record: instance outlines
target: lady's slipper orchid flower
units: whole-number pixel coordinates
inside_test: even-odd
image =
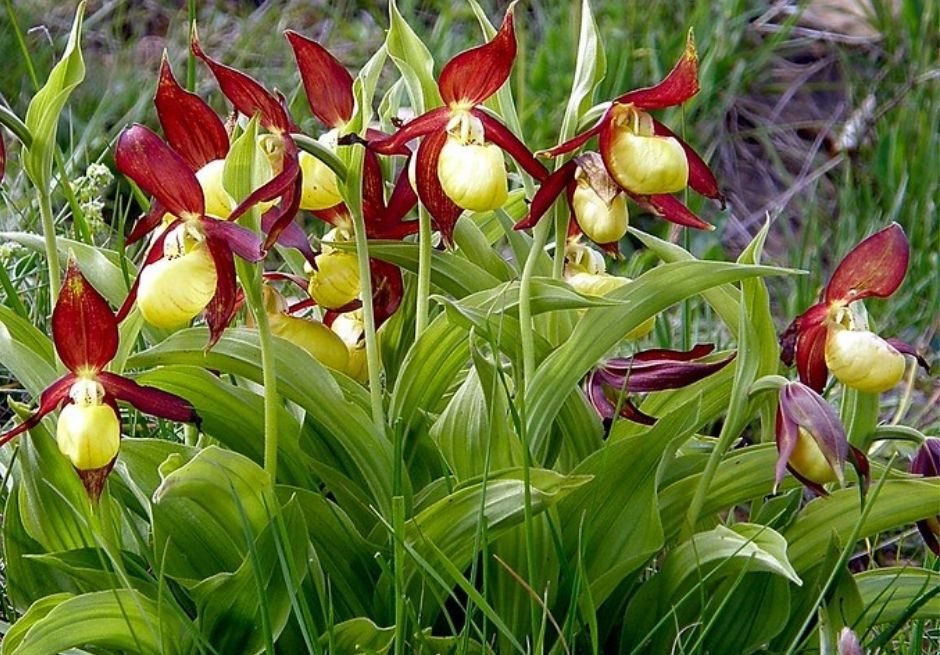
[[[319,321],[292,316],[287,301],[283,296],[268,285],[264,285],[264,298],[265,308],[272,334],[293,343],[306,351],[315,359],[324,365],[335,370],[346,371],[349,359],[347,345],[334,331]]]
[[[897,340],[885,340],[873,333],[858,326],[858,320],[852,311],[851,303],[865,298],[890,296],[900,285],[905,275],[909,259],[909,244],[901,226],[893,224],[860,242],[840,263],[825,289],[822,300],[797,317],[781,335],[781,359],[789,366],[796,362],[801,381],[818,392],[823,391],[829,371],[844,385],[866,392],[875,393],[886,391],[898,383],[903,376],[906,365],[904,355],[912,355],[925,370],[930,368],[910,345]]]
[[[919,448],[911,462],[910,473],[927,477],[940,477],[940,438],[927,438]],[[940,512],[938,515],[917,522],[917,526],[926,544],[940,558]]]
[[[265,141],[267,151],[274,164],[275,174],[273,178],[254,191],[232,210],[229,219],[236,220],[255,205],[277,201],[276,205],[265,212],[263,226],[267,234],[264,244],[264,251],[270,249],[292,222],[298,211],[302,194],[302,178],[298,148],[290,134],[299,130],[288,114],[282,98],[276,97],[250,76],[211,58],[202,49],[194,29],[191,38],[191,49],[194,55],[206,63],[214,75],[223,94],[234,106],[238,112],[247,117],[260,116],[260,125],[270,133]]]
[[[118,169],[154,197],[176,219],[157,237],[147,255],[137,279],[118,315],[119,320],[126,316],[136,299],[145,320],[159,327],[181,327],[205,309],[210,332],[209,348],[216,343],[236,311],[236,282],[233,253],[248,261],[257,262],[263,258],[261,238],[253,232],[232,222],[207,216],[204,193],[195,175],[185,160],[145,126],[135,125],[124,130],[118,140],[115,157]]]
[[[120,438],[120,421],[116,400],[126,401],[144,413],[179,422],[198,423],[198,416],[189,402],[173,394],[149,387],[144,387],[123,376],[103,371],[118,350],[118,330],[115,315],[105,300],[85,279],[74,260],[70,260],[63,285],[52,315],[52,334],[57,353],[69,371],[42,392],[38,410],[25,421],[0,437],[0,445],[37,425],[50,412],[62,408],[57,425],[56,438],[59,449],[71,461],[91,498],[97,500],[118,453]]]
[[[537,154],[541,156],[555,157],[574,151],[599,134],[599,151],[608,174],[624,192],[640,205],[650,209],[667,220],[683,226],[710,230],[710,225],[697,216],[672,195],[688,186],[705,197],[725,202],[714,175],[698,154],[669,129],[651,117],[648,111],[680,105],[695,95],[700,89],[697,77],[698,57],[690,30],[684,55],[665,79],[655,86],[631,91],[616,98],[597,124],[566,142]],[[534,225],[564,188],[578,178],[578,171],[584,168],[576,162],[562,167],[546,181],[539,193],[543,196],[518,228]],[[575,212],[583,231],[585,226],[575,204]],[[610,194],[599,194],[606,201]],[[604,234],[604,238],[610,238],[613,232]]]
[[[590,373],[586,381],[588,399],[603,419],[612,420],[616,412],[616,400],[619,395],[624,394],[620,406],[620,415],[629,420],[646,425],[653,425],[657,419],[641,411],[625,394],[630,393],[643,393],[680,388],[691,384],[719,371],[735,358],[733,353],[723,359],[712,361],[696,361],[714,351],[714,345],[700,344],[687,351],[656,349],[639,352],[631,357],[610,359]]]
[[[776,418],[776,440],[778,455],[775,477],[775,490],[782,480],[787,469],[807,487],[819,495],[828,495],[822,485],[836,481],[844,485],[844,465],[851,454],[851,461],[861,478],[867,482],[869,473],[867,458],[863,453],[849,444],[843,427],[834,409],[813,389],[799,382],[789,382],[781,388]]]
[[[509,76],[517,52],[511,5],[499,30],[491,41],[458,54],[444,66],[437,82],[445,106],[433,109],[410,121],[391,136],[367,138],[368,148],[380,154],[402,154],[402,149],[412,139],[423,137],[415,156],[415,182],[419,198],[430,213],[446,242],[451,243],[455,223],[464,209],[479,211],[498,208],[506,199],[507,187],[505,164],[500,149],[511,155],[525,171],[540,182],[548,176],[547,170],[512,132],[479,105],[497,92]]]

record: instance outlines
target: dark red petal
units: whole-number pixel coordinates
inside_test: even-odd
[[[698,59],[693,37],[690,30],[688,37],[685,51],[682,57],[663,81],[654,86],[631,91],[615,99],[615,103],[626,104],[632,104],[638,108],[647,110],[660,109],[681,104],[695,95],[700,89],[697,77]]]
[[[251,230],[232,222],[204,217],[201,222],[202,228],[208,239],[222,241],[230,251],[249,262],[257,262],[264,258],[264,253],[260,236]]]
[[[591,404],[600,416],[605,419],[612,419],[615,413],[615,409],[606,395],[604,391],[604,379],[595,371],[589,375],[586,384],[586,390],[588,398]]]
[[[169,225],[159,234],[150,247],[140,268],[137,276],[132,284],[127,296],[117,313],[116,320],[119,324],[128,315],[133,307],[136,300],[140,277],[140,273],[144,267],[157,261],[163,257],[163,246],[166,238],[182,221],[177,219]]]
[[[342,127],[352,116],[354,110],[353,81],[352,77],[339,61],[324,48],[317,43],[289,29],[285,34],[292,47],[309,104],[314,115],[326,125],[332,127]]]
[[[224,241],[208,238],[206,242],[216,268],[217,276],[217,285],[215,294],[206,307],[205,316],[210,333],[210,337],[205,350],[212,349],[234,317],[237,310],[236,298],[237,292],[236,276],[232,252]]]
[[[916,521],[916,525],[926,544],[937,557],[940,557],[940,541],[936,535],[931,530],[930,526],[926,520]],[[940,518],[935,519],[940,521]]]
[[[866,454],[854,446],[849,443],[849,454],[852,465],[861,481],[864,488],[867,489],[870,483],[870,465]]]
[[[798,339],[801,332],[812,328],[821,325],[827,316],[829,308],[825,303],[817,303],[793,320],[789,326],[780,334],[779,341],[781,348],[781,361],[788,366],[792,366],[795,359]]]
[[[416,166],[416,181],[418,195],[422,203],[429,212],[441,234],[446,245],[451,247],[454,227],[463,210],[452,201],[445,193],[440,183],[438,175],[438,162],[441,151],[448,137],[447,132],[441,131],[425,137],[418,148]]]
[[[406,146],[408,142],[414,139],[445,128],[450,118],[451,112],[448,107],[438,107],[427,112],[406,123],[392,135],[380,136],[373,134],[368,136],[367,147],[377,153],[388,155],[407,155],[409,152]]]
[[[59,407],[68,397],[70,387],[76,381],[76,376],[70,372],[55,381],[41,393],[38,407],[35,413],[6,433],[0,436],[0,447],[17,436],[39,424],[45,416]]]
[[[565,142],[549,149],[536,152],[537,156],[553,158],[573,151],[583,145],[589,140],[601,132],[601,130],[608,121],[610,116],[610,110],[608,109],[595,125]]]
[[[910,246],[903,229],[896,222],[877,232],[860,243],[846,255],[835,271],[825,291],[825,299],[826,303],[839,302],[849,302],[869,297],[886,297],[892,294],[900,285],[906,273],[910,255]]]
[[[778,404],[776,415],[775,439],[778,452],[778,456],[775,468],[775,480],[774,489],[775,491],[783,479],[788,466],[789,459],[798,442],[798,427],[789,417],[785,416],[780,405]]]
[[[149,210],[135,222],[134,226],[124,242],[128,245],[135,243],[155,229],[161,223],[163,216],[168,212],[158,200],[154,200],[151,205]]]
[[[267,281],[284,281],[292,283],[305,292],[307,291],[309,281],[304,277],[292,274],[275,271],[273,272],[267,272],[263,273],[263,278]]]
[[[697,229],[708,230],[715,229],[712,225],[700,218],[674,196],[665,194],[643,196],[633,194],[627,191],[628,195],[638,204],[671,222],[682,226]]]
[[[258,82],[246,74],[231,67],[224,65],[208,56],[201,48],[197,35],[194,30],[190,46],[194,54],[208,65],[216,79],[222,92],[240,113],[250,118],[256,114],[260,114],[261,125],[267,130],[277,133],[285,133],[296,131],[293,123],[276,97],[270,93]]]
[[[164,51],[157,91],[154,101],[160,123],[167,141],[174,150],[182,156],[193,170],[197,171],[211,161],[225,158],[229,149],[229,137],[222,121],[206,102],[196,95],[187,91],[179,85],[172,72],[166,53]]]
[[[535,158],[526,145],[519,139],[505,126],[495,118],[486,112],[479,109],[475,109],[470,112],[480,119],[484,127],[485,138],[506,152],[530,175],[539,182],[543,181],[549,176],[549,172],[545,166]]]
[[[735,358],[733,353],[726,358],[712,362],[698,362],[671,360],[664,359],[654,362],[643,363],[637,362],[626,374],[627,391],[632,392],[651,392],[670,389],[675,389],[690,385],[722,369]]]
[[[654,119],[653,122],[655,135],[674,137],[684,149],[689,167],[689,186],[698,193],[708,198],[720,201],[724,208],[725,198],[719,188],[717,180],[708,166],[689,144],[679,137],[667,127]]]
[[[322,210],[312,210],[309,212],[319,219],[335,227],[351,224],[351,219],[349,215],[348,209],[344,203],[340,203],[332,207]]]
[[[796,362],[800,380],[816,392],[822,392],[826,384],[828,373],[828,369],[825,358],[825,346],[827,334],[827,329],[825,325],[820,324],[811,326],[801,331],[796,342]]]
[[[500,29],[488,43],[465,51],[455,56],[445,65],[440,74],[438,84],[443,101],[449,105],[475,105],[482,102],[498,91],[509,77],[516,54],[516,42],[513,20],[513,5],[509,6]]]
[[[287,195],[290,190],[301,182],[301,175],[299,161],[299,155],[295,142],[285,134],[282,140],[283,146],[283,164],[281,172],[246,197],[231,213],[227,220],[235,221],[255,205],[262,202],[268,202]],[[289,208],[285,205],[285,210]]]
[[[174,394],[151,387],[142,386],[132,380],[117,374],[102,371],[97,377],[98,381],[102,384],[107,392],[115,398],[129,403],[144,413],[173,421],[199,424],[199,418],[193,406],[186,400]]]
[[[410,234],[416,233],[419,228],[417,220],[404,221],[404,217],[415,207],[418,199],[409,179],[408,170],[410,162],[410,157],[400,172],[387,206],[382,215],[375,220],[370,220],[370,217],[366,216],[366,230],[369,238],[394,239],[400,239]]]
[[[68,369],[74,372],[83,370],[98,371],[108,364],[115,355],[118,347],[118,328],[114,313],[106,301],[83,276],[74,259],[70,259],[61,291],[52,314],[52,328],[53,340],[59,356]]]
[[[267,252],[275,243],[280,242],[283,232],[291,225],[295,225],[294,220],[298,213],[302,194],[302,178],[298,176],[294,184],[281,199],[280,203],[268,211],[270,227],[263,245],[264,251]]]
[[[368,228],[369,223],[379,220],[385,209],[385,199],[384,195],[385,187],[381,165],[375,152],[367,150],[365,154],[363,165],[362,194],[362,210],[364,219]]]
[[[899,339],[893,338],[884,340],[889,344],[904,355],[908,355],[914,358],[918,365],[920,365],[928,375],[930,371],[930,364],[912,345]]]
[[[205,203],[203,191],[193,171],[184,159],[174,151],[150,129],[135,123],[121,132],[115,151],[115,162],[119,171],[131,179],[147,193],[153,196],[172,214],[178,217],[187,218],[204,214]]]
[[[912,459],[909,470],[913,474],[928,477],[940,477],[940,438],[928,437],[920,446]]]
[[[370,259],[370,264],[372,288],[372,298],[376,327],[380,327],[385,321],[393,315],[400,305],[403,295],[403,282],[401,272],[397,266],[375,259]]]
[[[316,254],[313,250],[310,244],[306,234],[303,230],[295,221],[291,221],[282,228],[277,240],[278,244],[284,247],[297,249],[303,255],[307,261],[313,264]],[[268,233],[272,228],[279,217],[279,212],[276,211],[277,208],[273,208],[262,215],[261,226],[263,232]]]
[[[533,228],[551,207],[562,192],[573,179],[578,164],[572,160],[567,162],[543,181],[532,200],[530,205],[528,214],[513,227],[517,230]]]
[[[292,315],[304,310],[314,307],[318,304],[312,298],[308,298],[289,305],[286,311],[287,313]]]
[[[632,359],[641,362],[660,361],[664,360],[669,361],[689,361],[703,357],[713,352],[715,348],[715,344],[697,344],[687,351],[680,351],[668,349],[649,349],[635,354]]]

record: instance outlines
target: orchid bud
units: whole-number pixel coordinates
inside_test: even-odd
[[[364,384],[368,378],[368,370],[364,336],[364,326],[362,310],[360,309],[342,314],[335,319],[331,326],[332,329],[344,343],[348,349],[348,362],[345,370],[346,374]]]
[[[593,241],[600,244],[615,243],[626,234],[628,223],[628,213],[625,198],[616,182],[609,176],[601,156],[596,153],[587,153],[574,158],[578,165],[574,173],[575,187],[571,197],[571,205],[576,220],[583,233]]]
[[[635,194],[646,195],[667,194],[680,191],[687,186],[689,178],[689,166],[686,154],[680,142],[675,137],[655,135],[652,118],[648,114],[629,105],[614,105],[609,141],[605,149],[605,159],[611,176],[624,188]]]
[[[572,274],[582,272],[592,274],[604,273],[606,270],[606,266],[603,254],[592,248],[581,243],[577,237],[568,241],[565,252],[566,271]]]
[[[837,655],[864,655],[862,648],[857,636],[850,627],[846,626],[841,631],[839,637]]]
[[[483,125],[480,119],[462,111],[453,117],[447,127],[448,137],[438,157],[438,177],[445,194],[459,207],[473,211],[485,211],[497,209],[506,202],[508,195],[507,173],[502,152],[495,144],[485,142]]]
[[[80,379],[72,385],[69,392],[72,402],[62,409],[57,424],[56,439],[59,449],[79,471],[89,471],[103,468],[109,465],[117,455],[120,443],[120,422],[115,410],[111,405],[104,402],[104,389],[100,383],[89,379]]]
[[[910,472],[914,474],[929,477],[940,477],[940,438],[927,438],[918,449],[910,464]],[[925,542],[938,557],[940,557],[940,514],[917,522],[917,526]]]
[[[317,270],[312,271],[308,287],[309,295],[322,307],[328,309],[338,309],[347,305],[357,299],[360,293],[360,281],[357,256],[353,253],[331,250],[315,257]]]
[[[176,328],[186,324],[205,309],[215,294],[218,277],[214,261],[204,240],[196,240],[186,225],[180,225],[164,240],[164,258],[144,267],[140,274],[137,301],[143,318],[151,325],[162,328]]]
[[[851,450],[844,429],[835,410],[817,393],[808,386],[798,382],[791,382],[781,387],[776,420],[776,441],[779,454],[776,467],[775,488],[781,481],[787,468],[806,485],[822,496],[826,493],[822,485],[835,481],[844,483],[843,468]],[[863,475],[867,473],[867,463],[863,454],[853,449],[852,453],[857,465]]]
[[[594,274],[582,272],[566,275],[566,280],[575,290],[584,295],[593,296],[604,296],[616,289],[629,284],[632,279],[603,273]],[[642,323],[624,336],[625,340],[635,340],[647,336],[655,326],[655,315]]]
[[[327,367],[344,372],[348,364],[347,345],[330,328],[317,321],[276,313],[268,317],[272,334],[289,341],[308,352],[312,357]]]
[[[838,323],[829,323],[825,345],[825,362],[832,374],[844,385],[867,393],[880,393],[892,388],[900,381],[904,374],[906,363],[903,355],[885,340],[871,331],[849,329]]]
[[[223,183],[223,174],[225,162],[223,159],[216,159],[208,163],[195,173],[203,192],[205,199],[205,214],[224,219],[230,215],[236,204],[233,199],[225,189]]]
[[[336,173],[320,160],[304,150],[298,154],[302,177],[302,194],[300,204],[301,209],[309,211],[318,211],[339,205],[343,200],[339,191]]]

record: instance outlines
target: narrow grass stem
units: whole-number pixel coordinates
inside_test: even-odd
[[[273,348],[273,339],[267,314],[264,310],[261,289],[261,277],[259,273],[256,300],[260,301],[257,306],[252,307],[258,329],[262,363],[262,374],[264,389],[264,428],[265,432],[264,451],[264,469],[271,476],[272,482],[276,481],[278,448],[278,410],[279,398],[277,392],[277,380]]]
[[[405,534],[405,505],[403,496],[394,496],[392,501],[393,554],[394,560],[395,612],[395,630],[394,651],[395,655],[404,655],[406,646],[405,640],[407,616],[405,602],[405,588],[404,569],[406,562],[406,558],[404,546]]]
[[[429,212],[420,204],[418,208],[419,228],[419,261],[418,265],[415,328],[415,338],[419,338],[426,328],[429,320],[429,302],[432,242],[431,244],[432,230]]]
[[[520,278],[519,299],[519,317],[523,364],[523,374],[521,378],[521,388],[517,390],[517,394],[521,399],[535,371],[534,333],[535,329],[532,318],[531,307],[531,281],[537,263],[547,239],[549,229],[553,226],[550,221],[542,221],[535,228],[533,232],[533,241]]]
[[[51,298],[53,305],[58,298],[60,290],[60,275],[59,258],[56,239],[55,224],[50,195],[46,189],[37,189],[46,255]]]

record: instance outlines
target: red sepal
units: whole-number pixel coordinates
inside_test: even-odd
[[[309,212],[319,219],[335,227],[338,227],[351,224],[351,218],[349,215],[348,209],[344,203],[339,203],[332,207],[321,210],[312,210]]]
[[[824,302],[849,302],[869,297],[886,297],[892,294],[900,285],[906,273],[910,255],[910,246],[902,228],[895,222],[861,242],[846,255],[837,268],[825,290]]]
[[[239,204],[231,213],[227,220],[235,221],[258,203],[271,201],[280,198],[285,205],[284,210],[290,209],[283,198],[290,192],[291,188],[301,182],[301,171],[299,163],[299,155],[295,142],[285,134],[282,139],[284,149],[282,170],[270,180],[254,191]],[[290,216],[291,221],[296,213],[296,208]],[[276,235],[272,241],[276,240]]]
[[[190,218],[203,215],[205,210],[204,194],[195,174],[184,159],[148,128],[138,123],[124,129],[119,137],[115,152],[115,162],[119,171],[131,179],[147,193],[153,196],[173,215],[182,218]]]
[[[553,158],[573,151],[583,145],[589,140],[600,133],[602,129],[609,121],[611,113],[609,108],[594,126],[570,139],[549,149],[537,152],[535,156],[549,158]]]
[[[418,221],[412,220],[408,221],[402,220],[416,205],[418,198],[412,186],[408,176],[410,157],[401,170],[387,205],[379,216],[365,215],[367,235],[371,238],[382,239],[400,239],[407,235],[416,233],[419,228]]]
[[[884,339],[890,345],[902,354],[913,357],[919,366],[923,369],[925,373],[929,374],[930,370],[930,364],[911,344],[896,338]]]
[[[375,152],[366,149],[363,163],[362,190],[362,212],[368,228],[368,223],[384,213],[385,205],[384,191],[385,185],[381,165]]]
[[[393,315],[400,305],[403,295],[403,282],[401,272],[397,266],[375,259],[370,259],[370,265],[372,288],[372,299],[376,328],[380,327],[385,321]]]
[[[587,392],[589,401],[594,408],[605,421],[613,420],[616,408],[608,398],[604,390],[604,382],[598,374],[592,373],[587,382]],[[654,425],[658,419],[642,412],[629,398],[624,397],[621,402],[620,416],[627,420],[644,425]],[[619,394],[621,389],[614,389]]]
[[[441,131],[425,137],[418,148],[416,166],[416,181],[418,197],[429,212],[441,234],[445,243],[449,248],[453,243],[453,232],[456,222],[463,210],[446,195],[440,183],[438,175],[438,162],[441,151],[448,137],[447,132]]]
[[[679,225],[696,229],[709,230],[715,229],[712,225],[700,218],[673,195],[661,194],[645,196],[638,195],[627,192],[630,197],[638,204],[666,220]]]
[[[539,182],[543,181],[549,176],[549,172],[545,166],[535,158],[526,145],[504,125],[485,111],[478,109],[473,109],[470,113],[479,118],[483,126],[486,140],[493,143],[506,152],[530,175]]]
[[[825,358],[825,347],[827,335],[827,327],[822,324],[807,327],[799,332],[796,344],[796,362],[800,380],[815,391],[820,393],[824,389],[828,376],[828,369]]]
[[[137,295],[140,278],[140,272],[148,265],[160,260],[163,256],[163,247],[165,240],[175,227],[181,224],[181,220],[177,219],[165,228],[156,238],[148,251],[135,279],[130,288],[128,294],[116,315],[116,320],[119,324],[129,314],[134,305]]]
[[[292,48],[311,110],[318,119],[329,127],[341,127],[351,118],[354,110],[353,81],[352,77],[339,61],[322,46],[292,30],[287,30],[285,34]]]
[[[194,55],[207,64],[215,77],[222,92],[240,113],[250,118],[256,114],[260,114],[261,126],[274,133],[285,133],[297,131],[292,121],[278,99],[253,78],[238,70],[220,63],[207,55],[202,49],[194,29],[191,39],[191,49]]]
[[[698,193],[708,198],[718,200],[724,208],[726,199],[719,189],[718,183],[713,173],[701,157],[681,138],[660,122],[653,119],[654,131],[656,135],[675,138],[680,144],[685,152],[689,170],[689,186]]]
[[[693,97],[700,89],[697,76],[698,64],[698,59],[693,36],[690,29],[687,39],[685,52],[669,74],[657,85],[631,91],[616,98],[614,102],[622,104],[632,104],[639,109],[650,110],[660,109],[678,105]]]
[[[200,222],[207,239],[218,240],[224,243],[230,251],[245,260],[254,263],[262,260],[264,256],[261,239],[256,233],[249,229],[232,222],[204,217]]]
[[[549,210],[562,192],[574,178],[577,165],[576,161],[572,160],[567,162],[556,171],[549,175],[542,183],[536,192],[531,202],[528,214],[513,227],[517,230],[533,228],[545,213]]]
[[[55,381],[41,393],[38,407],[35,413],[6,433],[0,436],[0,447],[17,436],[39,424],[46,415],[55,410],[68,398],[70,388],[77,378],[71,371]]]
[[[465,51],[455,56],[445,65],[440,74],[438,84],[442,99],[447,105],[475,105],[481,103],[498,91],[509,77],[516,54],[516,40],[514,31],[513,14],[514,3],[507,9],[502,25],[491,41],[480,46]]]
[[[266,281],[284,281],[292,283],[305,292],[307,292],[309,280],[304,277],[288,273],[277,271],[263,273],[263,279]]]
[[[193,406],[186,400],[174,394],[151,387],[142,386],[130,379],[110,372],[102,372],[98,374],[97,379],[109,394],[115,398],[129,403],[142,412],[158,417],[179,422],[194,423],[199,424],[199,418]]]
[[[408,155],[406,144],[411,140],[445,128],[452,114],[448,107],[438,107],[427,112],[406,123],[392,135],[381,136],[368,134],[367,147],[377,153],[388,155]],[[340,144],[348,144],[341,139]]]
[[[276,242],[282,246],[298,250],[312,266],[316,255],[310,244],[306,234],[296,222],[290,221],[281,231]],[[268,233],[272,228],[278,217],[278,213],[273,208],[263,214],[261,220],[261,227],[263,232]]]
[[[217,274],[217,285],[215,294],[208,304],[205,310],[205,317],[210,333],[210,337],[205,349],[210,350],[217,342],[237,312],[236,297],[237,288],[233,254],[225,242],[207,237],[206,243],[214,262]]]
[[[197,171],[213,160],[224,159],[229,151],[229,136],[222,121],[212,109],[198,96],[185,90],[173,76],[166,52],[164,50],[157,91],[154,101],[160,123],[167,141],[174,150],[182,156],[193,170]]]
[[[118,328],[114,313],[106,301],[83,276],[74,260],[70,258],[60,293],[52,314],[52,333],[57,353],[68,369],[74,372],[97,372],[106,366],[116,354],[118,346]]]
[[[150,209],[136,221],[131,231],[126,238],[125,242],[127,246],[135,243],[155,229],[161,223],[163,216],[167,213],[166,209],[158,200],[154,200],[151,204]]]

